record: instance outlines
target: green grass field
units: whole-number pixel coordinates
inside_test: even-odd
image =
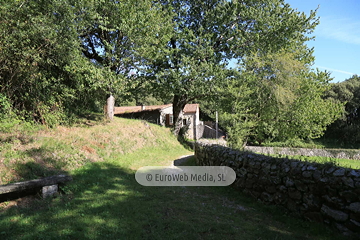
[[[336,166],[347,168],[358,169],[360,169],[360,160],[350,159],[342,159],[326,157],[310,156],[287,155],[276,154],[272,154],[274,155],[269,155],[271,156],[283,158],[293,159],[302,161],[319,163],[324,164],[330,164]]]
[[[135,120],[115,119],[113,123],[100,124],[89,127],[58,128],[53,130],[42,130],[28,137],[29,141],[14,140],[0,143],[3,150],[0,155],[2,167],[0,169],[2,184],[23,179],[29,179],[64,172],[72,175],[74,180],[62,188],[62,194],[55,199],[41,199],[36,196],[0,203],[0,239],[183,239],[343,239],[340,235],[322,225],[301,220],[289,215],[282,209],[272,206],[266,206],[230,187],[146,187],[138,184],[134,176],[137,169],[143,166],[168,166],[180,156],[192,153],[177,142],[168,129]],[[188,161],[186,165],[195,165],[194,157]]]

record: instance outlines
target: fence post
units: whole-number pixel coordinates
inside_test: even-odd
[[[218,113],[216,110],[216,139],[218,139]]]
[[[114,112],[114,108],[115,100],[113,96],[111,94],[107,100],[106,110],[107,116],[107,117],[109,120],[113,120]]]

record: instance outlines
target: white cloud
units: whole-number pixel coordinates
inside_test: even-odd
[[[351,76],[355,74],[353,73],[341,70],[330,68],[316,65],[315,67],[331,71],[345,74],[351,75]]]
[[[317,26],[316,33],[317,34],[344,42],[353,44],[360,45],[360,21],[354,19],[346,18],[341,19],[333,17],[320,17],[320,24]]]

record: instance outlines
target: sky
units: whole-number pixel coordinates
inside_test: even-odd
[[[360,75],[360,0],[285,0],[292,8],[309,15],[310,11],[319,7],[317,14],[320,19],[320,23],[316,28],[312,36],[315,36],[315,40],[307,42],[308,47],[314,47],[315,62],[312,68],[318,68],[323,71],[325,70],[329,71],[334,79],[332,82],[340,82],[349,78],[355,74]]]

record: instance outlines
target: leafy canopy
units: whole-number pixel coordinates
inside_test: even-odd
[[[210,0],[204,1],[197,0],[185,1],[172,1],[160,1],[164,7],[173,13],[173,29],[172,34],[167,43],[166,48],[162,48],[158,57],[147,60],[148,70],[146,76],[151,80],[153,88],[159,97],[173,97],[174,119],[180,125],[179,116],[186,103],[216,94],[216,89],[223,84],[225,78],[233,72],[227,67],[231,60],[240,63],[255,50],[264,54],[277,51],[286,47],[297,46],[304,49],[303,43],[311,38],[305,34],[312,32],[318,22],[314,11],[307,16],[294,10],[282,0],[252,1],[251,0],[241,1]]]

